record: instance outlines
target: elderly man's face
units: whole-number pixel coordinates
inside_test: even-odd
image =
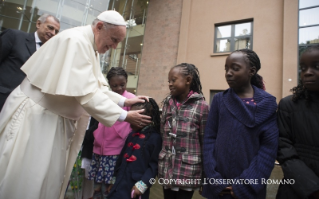
[[[97,31],[95,35],[95,42],[97,49],[98,52],[102,54],[104,53],[111,48],[116,49],[117,45],[125,38],[126,34],[126,27],[124,26],[115,26],[105,29],[102,22],[98,22],[101,23],[101,24],[97,24],[96,29],[97,27]]]
[[[36,25],[37,29],[37,32],[40,40],[44,43],[50,39],[50,38],[54,36],[58,33],[60,28],[60,24],[59,23],[55,21],[53,17],[48,17],[44,23],[38,20]]]

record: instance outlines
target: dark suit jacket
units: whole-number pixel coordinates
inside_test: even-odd
[[[84,139],[82,145],[82,151],[81,158],[85,158],[92,159],[93,150],[94,144],[94,136],[93,134],[94,132],[98,127],[99,122],[95,119],[92,116],[90,122],[89,127],[86,131]]]
[[[6,99],[9,95],[22,81],[25,77],[25,75],[20,69],[21,67],[36,50],[36,45],[35,41],[34,32],[30,33],[26,33],[18,30],[8,29],[0,34],[1,43],[0,50],[1,54],[0,55],[0,110],[1,110]]]

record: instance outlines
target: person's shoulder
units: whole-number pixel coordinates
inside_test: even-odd
[[[129,99],[132,98],[136,97],[137,96],[132,93],[127,91],[126,90],[123,96]]]
[[[293,95],[289,95],[285,97],[280,100],[280,102],[287,104],[288,103],[292,103],[293,102],[292,99]]]
[[[151,131],[150,134],[150,138],[148,138],[156,141],[161,141],[162,138],[161,137],[160,133],[158,132],[154,129],[151,129],[153,130],[149,130]]]
[[[259,96],[263,98],[270,98],[272,100],[276,100],[276,97],[272,95],[266,91],[262,89],[255,86],[253,86],[255,94],[256,97],[256,94],[258,98]]]
[[[199,97],[195,99],[197,103],[197,105],[199,105],[201,107],[205,107],[205,106],[209,107],[208,103],[206,102],[204,97],[203,96],[204,95],[199,95],[202,97]]]
[[[73,41],[77,39],[82,37],[82,34],[78,34],[80,33],[76,31],[71,30],[73,29],[67,29],[69,30],[65,30],[61,32],[51,39],[67,40]]]
[[[163,107],[169,106],[170,102],[171,99],[172,101],[172,96],[170,95],[166,97],[165,97],[163,101],[162,100]]]
[[[53,44],[57,44],[63,48],[68,48],[66,47],[71,46],[77,49],[79,53],[80,52],[86,52],[90,50],[90,49],[94,49],[92,48],[92,44],[89,38],[87,37],[86,32],[88,30],[84,29],[88,27],[76,27],[74,28],[68,29],[61,32],[49,40],[50,43]]]
[[[229,89],[227,89],[227,90],[216,93],[213,97],[212,101],[211,102],[211,106],[216,105],[218,105],[220,103],[221,99],[225,93],[227,93]]]
[[[12,29],[8,29],[4,30],[1,34],[1,36],[4,35],[9,34],[7,35],[16,36],[28,36],[29,34],[33,34],[31,33],[27,33],[20,30]]]
[[[286,111],[290,110],[294,105],[296,103],[292,101],[292,97],[294,96],[290,95],[288,96],[287,96],[281,99],[278,106],[278,109]]]
[[[74,27],[76,28],[71,28],[63,31],[58,34],[54,37],[53,36],[53,40],[54,38],[67,41],[85,41],[85,37],[84,28],[86,27]]]

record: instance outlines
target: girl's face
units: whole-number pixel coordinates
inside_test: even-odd
[[[191,78],[190,76],[185,76],[180,72],[181,68],[179,67],[175,67],[171,69],[168,75],[168,80],[169,84],[170,94],[175,97],[182,96],[180,95],[186,94],[186,97],[189,92],[190,88]]]
[[[319,91],[319,50],[315,49],[312,50],[307,52],[306,52],[301,56],[300,61],[301,76],[301,80],[306,89],[310,91]]]
[[[236,52],[229,55],[226,60],[225,67],[225,77],[227,82],[229,86],[230,87],[235,89],[238,88],[240,89],[246,86],[249,86],[250,84],[251,77],[256,73],[256,71],[255,67],[250,67],[245,59],[245,54],[241,52]]]
[[[127,80],[126,80],[125,76],[119,75],[121,76],[115,76],[111,77],[110,81],[109,79],[109,84],[113,92],[115,92],[121,95],[123,95],[123,94],[126,89]]]

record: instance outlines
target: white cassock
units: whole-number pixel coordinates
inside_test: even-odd
[[[110,126],[118,120],[123,110],[117,104],[124,101],[123,97],[109,90],[109,87],[100,70],[99,59],[94,49],[94,36],[91,26],[84,26],[63,31],[43,45],[21,68],[27,75],[26,79],[9,96],[0,114],[0,199],[54,199],[63,198],[74,163],[82,143],[89,116],[91,115],[106,126]]]

